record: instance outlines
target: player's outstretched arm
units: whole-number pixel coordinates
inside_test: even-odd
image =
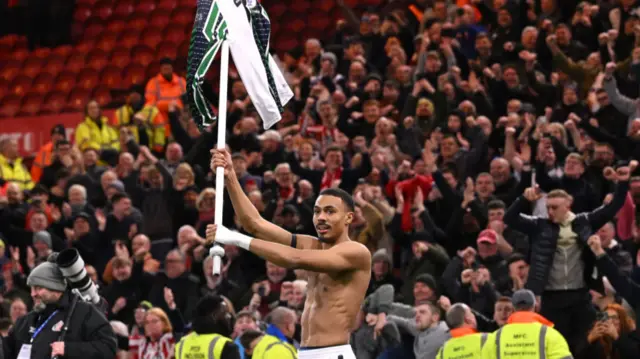
[[[278,226],[262,218],[259,212],[251,202],[245,193],[234,171],[231,156],[226,149],[214,149],[210,151],[212,155],[210,169],[215,172],[215,167],[223,167],[225,175],[225,186],[230,196],[233,207],[243,228],[252,235],[268,241],[290,246],[292,241],[292,234]],[[312,238],[308,236],[300,235],[297,238],[297,248],[303,248],[307,247]]]
[[[289,246],[270,242],[256,238],[252,238],[230,230],[222,226],[207,225],[207,241],[238,246],[251,252],[270,262],[282,267],[294,269],[301,269],[324,273],[336,273],[353,270],[370,270],[371,264],[371,253],[364,245],[352,241],[339,244],[327,250],[296,249]]]

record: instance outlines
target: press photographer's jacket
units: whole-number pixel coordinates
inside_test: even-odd
[[[12,359],[17,358],[23,344],[29,344],[37,328],[42,327],[33,341],[31,351],[31,359],[51,359],[51,343],[58,341],[67,314],[70,309],[73,296],[66,292],[57,304],[50,305],[42,312],[32,311],[19,319],[4,340],[4,358]],[[65,345],[65,359],[113,359],[116,354],[116,337],[106,317],[93,305],[82,301],[78,301],[70,321],[64,341]],[[51,316],[50,320],[45,320]]]

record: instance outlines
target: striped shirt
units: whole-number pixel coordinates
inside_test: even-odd
[[[175,341],[172,333],[165,333],[158,341],[154,342],[149,341],[146,337],[138,335],[131,336],[129,339],[129,346],[131,355],[129,359],[169,359],[174,358],[174,349]]]

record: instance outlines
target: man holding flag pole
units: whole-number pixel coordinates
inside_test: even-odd
[[[217,244],[234,245],[254,253],[271,262],[284,267],[305,269],[308,274],[308,295],[302,319],[302,345],[299,358],[320,358],[355,359],[349,339],[369,283],[371,272],[371,255],[366,247],[349,239],[348,230],[355,212],[353,197],[339,189],[325,189],[318,198],[314,210],[314,224],[318,233],[318,238],[290,233],[262,218],[244,193],[233,170],[231,158],[225,147],[229,50],[239,74],[266,129],[280,121],[283,107],[293,95],[282,74],[269,54],[270,21],[265,11],[256,0],[199,0],[189,54],[188,93],[195,122],[202,125],[215,119],[201,88],[205,76],[217,53],[221,48],[221,69],[218,114],[218,150],[212,150],[211,169],[216,171],[216,199],[214,225],[207,226],[207,240],[211,243],[216,242],[210,253],[214,258],[214,274],[219,276],[221,260],[225,250]],[[223,193],[225,182],[237,214],[244,228],[261,239],[252,238],[226,228],[222,224]]]

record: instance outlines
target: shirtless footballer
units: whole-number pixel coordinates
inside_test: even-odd
[[[337,189],[328,189],[321,192],[315,203],[313,221],[319,238],[293,234],[262,218],[245,194],[234,172],[230,154],[225,150],[212,150],[211,168],[224,167],[225,186],[229,193],[236,213],[244,229],[253,234],[252,238],[221,226],[211,225],[207,227],[207,241],[238,246],[282,267],[306,270],[308,286],[307,298],[302,316],[302,335],[299,359],[356,359],[348,341],[369,284],[371,272],[371,253],[365,246],[349,239],[348,228],[354,217],[354,201],[348,193]]]

